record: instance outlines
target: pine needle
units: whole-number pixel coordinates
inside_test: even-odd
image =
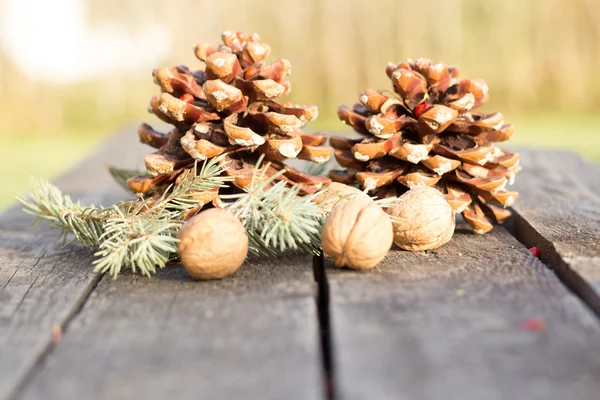
[[[179,182],[165,190],[161,197],[120,202],[110,207],[83,206],[72,201],[70,197],[48,182],[32,179],[32,195],[17,198],[25,207],[24,211],[36,217],[34,221],[36,225],[42,220],[50,220],[51,227],[61,229],[60,237],[65,243],[70,234],[85,247],[96,248],[95,271],[110,274],[115,280],[124,268],[149,277],[176,257],[179,230],[184,222],[184,216],[199,205],[195,197],[199,193],[226,187],[232,178],[224,175],[218,158],[214,158],[185,172],[180,178]],[[240,218],[247,231],[250,251],[260,256],[272,256],[282,251],[297,250],[314,254],[320,253],[320,234],[326,213],[314,201],[316,195],[298,196],[301,188],[298,184],[289,188],[284,181],[276,182],[283,171],[268,177],[260,166],[262,158],[256,166],[252,181],[244,193],[220,197],[231,201],[227,208]],[[111,174],[123,185],[133,172],[111,168]]]
[[[243,222],[248,234],[250,251],[257,255],[268,256],[287,250],[298,250],[316,255],[321,251],[320,234],[325,215],[324,211],[314,201],[316,195],[298,196],[301,187],[297,184],[290,188],[282,181],[272,184],[284,171],[278,173],[267,178],[263,175],[266,169],[259,168],[262,158],[256,166],[252,181],[244,194],[228,196],[237,199],[227,208]]]
[[[123,267],[128,267],[134,272],[138,271],[143,275],[150,276],[155,273],[157,268],[163,268],[177,249],[177,234],[181,223],[166,217],[148,218],[139,213],[124,213],[118,206],[113,207],[114,215],[104,226],[104,230],[99,247],[99,251],[94,254],[99,257],[95,262],[95,271],[109,273],[113,278],[117,277]]]
[[[321,164],[313,163],[309,164],[305,170],[306,173],[313,175],[325,175],[325,173],[331,169],[331,165],[332,160],[331,159],[326,162]]]
[[[124,189],[129,192],[129,189],[127,185],[127,180],[133,177],[143,175],[143,172],[136,170],[123,169],[116,167],[108,165],[107,168],[110,174],[117,183]]]
[[[18,196],[17,199],[26,207],[23,211],[35,217],[32,225],[36,226],[43,220],[49,220],[52,228],[57,228],[61,230],[60,238],[65,245],[68,232],[74,233],[76,239],[86,247],[95,247],[99,245],[103,230],[103,224],[110,216],[104,209],[93,206],[85,207],[72,201],[69,195],[63,195],[59,189],[45,181],[32,178],[31,183],[33,190],[32,196],[28,198]]]
[[[116,278],[123,268],[128,268],[143,275],[151,276],[158,268],[163,268],[176,253],[178,232],[183,222],[183,215],[198,205],[193,198],[196,193],[223,187],[231,178],[222,175],[223,169],[219,166],[217,158],[204,163],[199,171],[197,166],[186,172],[179,183],[166,191],[159,199],[143,199],[135,201],[121,202],[107,208],[91,206],[85,207],[73,202],[70,197],[48,182],[42,180],[32,179],[32,194],[27,197],[16,197],[25,207],[24,212],[35,216],[34,227],[42,220],[49,220],[52,228],[58,228],[61,232],[60,237],[65,244],[70,233],[85,247],[96,248],[95,271],[105,272]],[[117,174],[118,181],[124,174]]]

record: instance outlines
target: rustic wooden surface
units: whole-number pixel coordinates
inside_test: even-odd
[[[29,372],[49,349],[52,324],[64,325],[76,311],[99,278],[88,268],[92,259],[89,252],[76,250],[72,247],[61,249],[59,245],[55,245],[56,236],[31,232],[28,228],[29,219],[21,215],[16,208],[10,208],[0,219],[0,399],[8,398],[18,385],[25,380]]]
[[[57,241],[56,232],[49,232],[47,228],[34,231],[30,228],[31,218],[20,211],[21,207],[14,205],[0,214],[0,399],[9,399],[27,379],[32,370],[51,349],[51,330],[53,325],[64,326],[74,317],[100,279],[91,269],[92,254],[76,245],[63,248]],[[111,203],[124,194],[115,192],[116,187],[107,174],[102,173],[104,164],[108,162],[118,162],[121,157],[130,158],[132,145],[136,140],[130,133],[112,138],[98,151],[67,173],[57,179],[57,185],[85,203]]]
[[[199,283],[191,281],[180,267],[175,266],[162,271],[153,279],[125,275],[116,281],[92,273],[91,252],[75,245],[63,249],[56,241],[56,232],[29,229],[30,219],[15,206],[1,216],[0,257],[0,339],[0,399],[22,398],[53,399],[111,398],[116,399],[143,398],[147,399],[184,398],[306,399],[321,398],[321,367],[313,274],[309,256],[292,255],[264,262],[251,263],[232,278],[216,282]],[[112,139],[87,160],[57,180],[58,186],[82,199],[82,203],[109,203],[126,196],[103,170],[106,163],[136,167],[147,148],[135,144],[135,133],[130,132]],[[52,344],[51,328],[54,323],[66,328],[63,339],[56,345]]]
[[[600,326],[591,312],[560,283],[556,276],[502,228],[498,227],[484,237],[459,230],[451,242],[439,249],[424,254],[393,250],[379,268],[366,274],[330,268],[328,274],[330,292],[336,383],[341,399],[504,399],[519,398],[562,399],[567,398],[596,399],[600,390],[600,357]],[[522,325],[532,319],[544,321],[546,328],[531,332]]]
[[[523,153],[522,159],[523,169],[515,185],[521,195],[514,207],[519,216],[515,221],[515,232],[520,241],[531,247],[538,247],[541,252],[541,259],[556,270],[560,277],[573,290],[585,299],[600,316],[600,168],[571,153],[563,152],[538,152],[528,151]]]
[[[522,194],[515,207],[519,215],[509,229],[523,244],[501,227],[482,237],[460,229],[448,245],[425,254],[393,250],[381,266],[366,273],[335,269],[328,262],[324,270],[317,268],[314,282],[310,257],[289,254],[267,262],[249,261],[236,275],[221,281],[201,283],[190,280],[179,266],[168,267],[151,280],[125,273],[117,281],[92,273],[90,252],[75,245],[64,248],[55,243],[57,233],[28,229],[29,218],[12,206],[0,216],[0,399],[126,399],[130,398],[359,399],[451,399],[560,398],[597,399],[600,392],[600,332],[595,301],[598,297],[599,171],[569,153],[525,153],[517,185]],[[135,168],[146,149],[137,145],[132,131],[114,138],[86,161],[58,180],[58,185],[84,202],[109,203],[124,196],[103,171],[106,162]],[[63,327],[63,338],[54,344],[51,333],[53,323]],[[542,249],[541,262],[526,250],[534,245]],[[333,390],[323,390],[327,381]]]
[[[265,262],[248,264],[231,278],[222,281],[198,283],[191,280],[181,268],[165,269],[152,279],[125,275],[115,281],[105,276],[77,319],[69,327],[68,335],[57,345],[51,357],[35,372],[21,399],[83,399],[93,393],[94,398],[105,399],[315,399],[320,397],[321,389],[317,323],[310,265],[308,258],[287,256]]]

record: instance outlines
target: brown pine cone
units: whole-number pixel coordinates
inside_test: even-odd
[[[507,140],[514,134],[514,125],[505,124],[500,113],[485,114],[473,111],[488,101],[488,86],[483,80],[460,79],[458,68],[424,59],[414,61],[408,60],[399,64],[388,63],[386,71],[393,83],[394,93],[369,89],[360,94],[359,101],[350,109],[344,105],[337,108],[340,119],[366,138],[331,137],[330,144],[335,150],[335,157],[344,170],[330,171],[330,177],[335,181],[345,183],[358,183],[378,197],[394,197],[415,186],[433,186],[443,193],[455,212],[463,214],[464,218],[477,233],[485,233],[493,228],[491,221],[497,223],[506,220],[512,214],[506,209],[516,200],[518,193],[505,190],[506,183],[511,183],[519,169],[519,155],[497,148],[494,143]]]
[[[130,179],[128,185],[132,192],[149,196],[160,195],[196,162],[222,155],[221,162],[227,174],[234,178],[233,185],[241,190],[250,183],[256,161],[262,153],[269,162],[267,176],[282,170],[286,171],[279,179],[294,184],[301,184],[303,193],[314,193],[331,180],[325,177],[307,174],[282,164],[285,159],[296,158],[322,164],[330,158],[332,148],[325,146],[326,136],[322,134],[309,135],[300,130],[305,124],[316,119],[318,114],[317,106],[299,106],[288,102],[279,103],[275,100],[290,93],[291,83],[285,80],[291,69],[290,61],[282,59],[269,64],[265,61],[271,50],[267,44],[261,43],[257,34],[247,35],[242,32],[224,32],[222,36],[223,44],[215,48],[203,43],[195,46],[195,56],[206,65],[204,70],[192,71],[184,66],[154,69],[153,74],[155,83],[160,86],[161,94],[152,97],[147,110],[174,127],[166,134],[154,130],[150,125],[142,124],[138,130],[140,141],[158,149],[144,158],[148,174]],[[199,201],[218,200],[217,192],[198,194]]]

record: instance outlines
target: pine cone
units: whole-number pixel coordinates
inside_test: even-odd
[[[332,148],[322,145],[327,141],[324,134],[309,135],[299,130],[307,123],[316,119],[318,114],[317,106],[298,106],[289,102],[277,103],[276,99],[290,93],[291,83],[284,80],[291,69],[291,63],[284,58],[267,65],[265,61],[271,50],[267,44],[260,43],[258,35],[247,35],[242,32],[224,32],[222,36],[223,44],[216,48],[203,43],[195,46],[195,56],[206,65],[205,70],[193,71],[184,66],[155,69],[153,75],[155,83],[159,85],[162,93],[152,97],[147,110],[174,127],[168,134],[155,131],[150,125],[142,124],[138,130],[140,141],[158,149],[144,158],[148,174],[130,179],[128,185],[132,192],[149,196],[160,195],[197,161],[202,161],[221,155],[221,164],[228,175],[234,178],[233,185],[241,190],[250,183],[256,162],[262,153],[269,162],[265,168],[267,176],[285,170],[279,180],[301,184],[302,193],[314,193],[331,180],[325,177],[307,174],[282,164],[287,158],[297,158],[317,163],[325,163],[330,157]],[[198,200],[206,202],[218,200],[217,192],[209,193],[198,193]]]
[[[350,109],[344,105],[337,108],[340,119],[367,138],[353,139],[342,137],[330,137],[330,145],[335,148],[335,157],[344,170],[331,170],[330,177],[337,182],[359,184],[380,198],[397,196],[415,186],[433,186],[443,193],[455,212],[463,214],[464,218],[477,233],[485,233],[493,228],[490,221],[498,223],[510,218],[511,212],[505,208],[513,203],[519,194],[505,189],[506,183],[511,183],[519,169],[519,155],[500,149],[493,143],[507,140],[514,134],[514,126],[503,122],[503,116],[499,113],[485,114],[473,111],[488,101],[488,86],[483,80],[459,79],[459,68],[423,59],[414,61],[408,60],[399,64],[389,63],[385,71],[392,81],[395,94],[384,91],[367,90],[360,94],[359,101]]]

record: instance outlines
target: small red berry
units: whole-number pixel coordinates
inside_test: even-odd
[[[247,79],[249,78],[258,72],[258,67],[254,65],[250,66],[249,66],[244,73],[244,78]]]
[[[191,103],[195,100],[193,95],[189,94],[190,93],[186,93],[181,96],[180,95],[180,100],[181,100],[187,103]]]
[[[417,105],[414,111],[415,116],[418,118],[419,118],[422,113],[429,107],[429,105],[422,103],[418,105]]]
[[[539,249],[536,247],[531,247],[533,248],[529,248],[529,250],[536,258],[540,258],[541,253]]]
[[[542,319],[536,318],[532,318],[530,319],[526,319],[522,321],[521,322],[521,328],[524,330],[534,332],[538,332],[544,330],[546,325],[545,321]]]

